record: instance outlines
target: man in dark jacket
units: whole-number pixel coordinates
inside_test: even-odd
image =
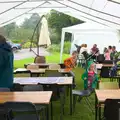
[[[1,89],[3,87],[8,88],[12,88],[13,84],[13,54],[12,49],[10,45],[6,43],[6,39],[1,35],[0,36],[0,85]]]

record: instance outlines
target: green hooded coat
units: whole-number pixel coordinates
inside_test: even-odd
[[[82,78],[83,81],[84,79],[84,89],[87,89],[88,87],[88,72],[91,65],[91,64],[95,63],[93,61],[89,61],[88,64],[87,70],[83,73]],[[94,79],[92,83],[92,87],[93,89],[97,87],[98,77],[96,73],[94,75]],[[86,77],[86,81],[85,79]]]

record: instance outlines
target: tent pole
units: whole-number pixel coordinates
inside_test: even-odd
[[[39,29],[40,25],[41,24],[38,24],[37,29],[37,55],[39,55],[39,44],[38,44],[40,33],[40,27]]]
[[[64,45],[64,41],[65,33],[66,32],[62,31],[61,38],[61,45],[60,58],[60,63],[62,63],[62,57]]]
[[[72,54],[72,43],[74,39],[74,34],[72,32],[71,41],[71,45],[70,54]]]

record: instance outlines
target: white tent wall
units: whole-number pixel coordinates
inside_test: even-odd
[[[88,45],[88,50],[90,51],[91,47],[92,49],[93,44],[97,44],[99,48],[101,53],[103,52],[104,47],[108,47],[109,45],[114,46],[116,46],[117,50],[119,50],[120,52],[120,46],[119,48],[120,44],[119,42],[120,38],[120,32],[118,30],[99,24],[97,24],[93,22],[88,22],[90,23],[85,23],[72,26],[64,28],[62,28],[61,46],[60,63],[62,60],[62,56],[64,45],[64,41],[65,33],[67,32],[73,34],[74,38],[73,42],[70,44],[72,44],[71,46],[71,50],[70,50],[71,52],[75,50],[76,50],[76,48],[74,44],[78,44],[79,45],[83,44],[83,43]]]
[[[85,32],[75,33],[74,36],[74,41],[72,43],[71,51],[77,50],[76,49],[76,48],[74,44],[76,44],[80,45],[84,43],[85,44],[87,44],[88,48],[88,52],[90,52],[91,47],[92,49],[93,44],[97,44],[98,48],[100,49],[100,53],[104,53],[103,52],[104,47],[108,47],[109,45],[114,46],[116,46],[117,50],[120,51],[120,45],[119,40],[120,38],[117,34],[117,32],[109,31],[108,32],[104,31],[99,31],[95,32],[91,31],[92,32]]]

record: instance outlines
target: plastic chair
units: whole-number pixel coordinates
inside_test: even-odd
[[[39,66],[37,65],[28,65],[27,68],[27,70],[31,70],[29,71],[34,70],[39,70]],[[36,74],[36,73],[29,72],[31,73],[31,77],[39,77],[39,73]]]
[[[13,115],[12,110],[8,111],[4,108],[4,107],[3,105],[1,109],[0,107],[0,119],[3,120],[12,120],[13,119]]]
[[[99,63],[103,63],[105,59],[104,54],[99,54],[97,57],[97,62]]]
[[[27,68],[27,70],[29,70],[36,69],[34,70],[39,69],[39,66],[37,65],[28,65]]]
[[[65,76],[57,70],[45,70],[45,76],[48,77],[60,77]]]
[[[36,56],[34,60],[34,63],[46,63],[46,61],[45,56]]]
[[[14,83],[11,89],[11,91],[23,91],[23,86],[18,83]]]
[[[10,92],[10,89],[8,88],[0,88],[0,92]]]
[[[106,99],[105,103],[104,112],[104,119],[107,120],[120,120],[120,99]]]
[[[110,70],[109,67],[102,67],[101,70],[100,74],[100,78],[110,78],[109,73]]]
[[[27,85],[23,87],[23,91],[43,91],[43,86],[39,84],[40,85]],[[37,112],[38,111],[40,111],[44,109],[45,107],[41,105],[36,105]]]
[[[49,67],[50,70],[59,70],[60,69],[60,65],[56,64],[50,64]]]
[[[118,82],[99,82],[99,89],[103,90],[112,89],[119,89],[119,87]]]
[[[80,97],[78,99],[79,103],[83,98],[85,100],[86,104],[87,104],[89,109],[90,109],[90,112],[91,110],[94,115],[94,109],[89,99],[89,98],[94,91],[94,89],[89,89],[87,90],[72,90],[73,100],[73,110],[75,110],[76,100],[77,102],[77,97]]]
[[[27,102],[7,102],[3,104],[5,105],[4,106],[7,111],[12,110],[13,113],[15,113],[13,119],[11,120],[28,120],[26,119],[31,120],[40,120],[39,116],[36,109],[35,105],[31,104],[33,103]],[[31,111],[34,113],[27,112],[25,111]]]
[[[23,87],[23,91],[43,91],[43,86],[41,85],[27,85]]]
[[[43,86],[44,91],[52,91],[52,93],[53,91],[52,96],[51,100],[53,101],[57,101],[60,100],[60,104],[62,105],[60,105],[61,117],[60,115],[61,119],[62,120],[63,118],[62,119],[63,116],[62,115],[64,114],[64,110],[65,100],[65,91],[64,87],[60,86],[57,84],[42,84]]]
[[[118,82],[99,82],[99,89],[102,90],[106,90],[115,89],[119,89],[119,85]],[[101,112],[101,108],[104,108],[104,104],[100,104],[102,105],[98,107],[100,107],[99,111],[100,110]]]

